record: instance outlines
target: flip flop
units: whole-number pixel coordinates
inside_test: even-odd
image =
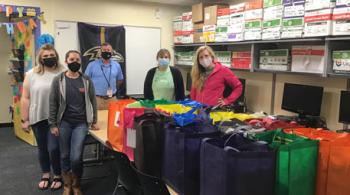
[[[52,183],[51,184],[55,183],[54,184],[53,186],[57,185],[55,184],[59,182],[60,182],[61,185],[59,187],[55,188],[55,187],[51,187],[51,191],[55,191],[61,188],[62,188],[63,184],[63,181],[61,177],[59,178],[53,178]]]
[[[42,188],[38,186],[39,189],[42,190],[47,190],[49,187],[50,182],[50,178],[48,178],[42,177],[39,183],[43,182],[47,182],[47,183],[46,187],[45,184],[43,188],[42,186]]]

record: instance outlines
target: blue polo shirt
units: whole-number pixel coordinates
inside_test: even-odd
[[[96,95],[102,96],[106,96],[107,95],[107,91],[110,86],[114,95],[117,91],[117,81],[122,80],[124,79],[122,71],[119,63],[115,61],[111,60],[109,64],[103,64],[102,59],[97,59],[97,60],[90,62],[87,67],[85,71],[85,74],[89,76],[91,79],[94,85],[96,93]]]

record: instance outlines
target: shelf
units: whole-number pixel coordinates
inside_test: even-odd
[[[334,73],[328,73],[328,76],[331,77],[346,78],[350,78],[350,73],[336,73],[332,72]]]
[[[300,75],[309,75],[322,77],[324,75],[321,73],[317,73],[301,72],[296,72],[288,71],[270,70],[258,69],[254,69],[254,72],[258,72],[271,73],[289,74]]]
[[[326,41],[327,40],[333,41],[332,40],[334,41],[341,40],[339,41],[344,40],[350,40],[350,36],[338,36],[334,37],[326,37]]]
[[[234,68],[230,68],[231,70],[236,71],[248,72],[252,71],[249,69],[240,69]]]
[[[271,43],[290,42],[311,42],[322,41],[326,40],[322,37],[323,38],[304,38],[290,39],[286,39],[268,40],[260,40],[248,41],[230,42],[214,42],[206,43],[206,45],[212,46],[227,45],[238,45],[247,44],[266,43]],[[172,46],[177,47],[190,47],[201,46],[205,45],[205,43],[190,43],[186,44],[175,44]],[[350,41],[350,36],[349,39]]]

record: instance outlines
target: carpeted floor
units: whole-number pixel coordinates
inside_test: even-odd
[[[53,192],[49,190],[43,191],[38,190],[37,185],[40,178],[41,177],[39,165],[37,157],[37,148],[26,143],[15,137],[12,128],[0,128],[0,195],[30,195],[53,194],[62,194],[62,190],[60,190]],[[92,177],[96,177],[98,178],[86,179],[82,180],[82,190],[84,195],[103,195],[112,194],[114,189],[116,178],[115,174],[111,174],[110,166],[113,166],[111,161],[103,162],[103,165],[95,166],[89,166],[84,168],[84,174],[83,178]],[[90,148],[86,147],[85,151]],[[100,176],[107,176],[108,177],[98,177]],[[93,151],[91,147],[89,151]]]

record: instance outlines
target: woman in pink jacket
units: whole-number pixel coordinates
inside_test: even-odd
[[[197,49],[196,53],[196,57],[194,63],[191,73],[192,81],[192,87],[190,95],[191,99],[192,99],[210,106],[220,106],[229,105],[235,102],[237,98],[239,98],[242,92],[242,84],[229,68],[222,66],[222,64],[216,60],[215,54],[211,48],[207,46],[202,46]],[[226,86],[229,86],[232,90],[231,94],[225,98],[223,97],[224,91]]]

